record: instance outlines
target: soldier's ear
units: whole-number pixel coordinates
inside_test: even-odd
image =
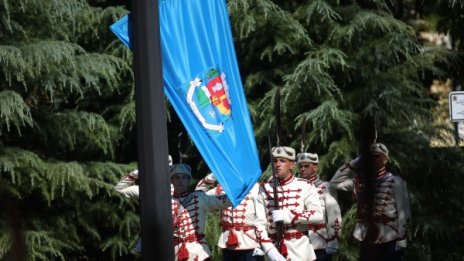
[[[290,166],[292,169],[298,166],[297,165],[295,162],[296,161],[289,161]]]

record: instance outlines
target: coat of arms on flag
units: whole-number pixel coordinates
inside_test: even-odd
[[[195,77],[188,85],[186,89],[186,99],[192,111],[203,127],[211,134],[218,131],[220,133],[224,131],[225,122],[231,119],[231,102],[227,83],[225,73],[221,73],[216,67],[208,70],[205,74]]]

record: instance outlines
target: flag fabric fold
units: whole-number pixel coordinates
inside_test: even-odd
[[[165,93],[211,171],[213,172],[234,206],[238,205],[257,181],[261,173],[255,139],[238,67],[226,4],[224,0],[160,0],[159,9],[163,73],[165,88]],[[114,24],[110,28],[121,40],[124,44],[130,48],[130,19],[126,16]]]
[[[129,48],[132,49],[131,43],[130,40],[131,31],[130,30],[130,26],[131,22],[130,15],[126,15],[115,23],[110,26],[110,28],[123,44]]]

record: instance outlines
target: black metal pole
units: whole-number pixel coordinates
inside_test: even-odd
[[[138,147],[138,158],[140,174],[140,193],[142,240],[142,257],[143,261],[164,260],[174,260],[170,189],[170,180],[168,174],[168,152],[166,118],[164,103],[162,69],[160,49],[160,38],[158,4],[158,0],[138,0],[133,2],[132,18],[133,26],[133,36],[134,66],[136,97],[136,108]]]
[[[459,122],[453,122],[454,128],[454,133],[455,145],[458,146],[459,146],[460,142],[459,127]],[[461,89],[461,86],[457,84],[456,85],[456,80],[453,80],[452,83],[452,91],[457,91]]]

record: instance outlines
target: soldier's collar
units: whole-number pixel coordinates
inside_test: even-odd
[[[388,172],[387,171],[385,167],[383,167],[377,171],[377,175],[376,178],[378,179],[382,178],[387,175]]]
[[[285,185],[289,183],[293,180],[294,176],[293,174],[289,175],[287,178],[283,179],[277,179],[280,185],[281,186]]]
[[[317,180],[317,175],[313,175],[311,176],[307,179],[310,183],[314,184],[313,183]]]
[[[188,191],[182,193],[178,193],[174,191],[173,196],[176,198],[182,198],[187,196],[192,192]]]

